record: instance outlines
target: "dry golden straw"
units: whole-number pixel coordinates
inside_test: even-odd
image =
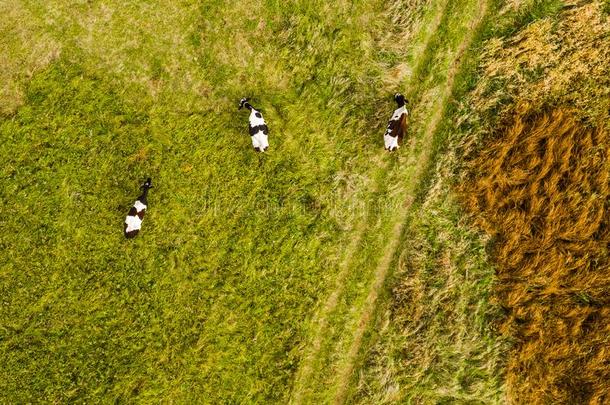
[[[562,108],[536,114],[520,113],[501,135],[490,140],[469,166],[470,178],[460,187],[465,206],[477,219],[478,224],[493,237],[492,250],[497,266],[496,297],[507,313],[500,330],[515,339],[514,351],[508,362],[507,379],[510,401],[522,404],[610,404],[610,259],[608,251],[610,244],[610,138],[605,128],[589,128],[578,122],[573,111]]]

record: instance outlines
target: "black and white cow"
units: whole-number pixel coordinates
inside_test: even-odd
[[[264,119],[261,113],[248,103],[248,99],[242,98],[239,105],[239,109],[245,107],[250,110],[249,123],[249,131],[254,149],[258,152],[263,152],[267,150],[269,146],[268,139],[268,128]]]
[[[398,106],[398,108],[394,111],[384,135],[384,144],[385,150],[393,151],[399,148],[405,134],[407,126],[407,119],[408,111],[406,108],[406,99],[402,94],[398,93],[393,96]]]
[[[124,233],[126,238],[134,238],[139,232],[147,207],[147,197],[149,189],[152,188],[151,178],[148,178],[144,184],[140,187],[144,190],[131,208],[126,218],[124,226]]]

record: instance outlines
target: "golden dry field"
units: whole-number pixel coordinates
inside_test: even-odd
[[[575,2],[564,6],[557,20],[544,19],[528,26],[508,39],[489,41],[483,59],[484,77],[473,94],[474,105],[479,111],[494,108],[499,98],[510,96],[512,101],[496,111],[500,118],[467,164],[467,180],[458,187],[466,209],[490,238],[491,256],[497,267],[494,296],[506,315],[499,321],[501,333],[514,341],[507,367],[508,399],[513,403],[605,404],[610,400],[610,145],[609,119],[610,95],[610,25],[601,3]]]

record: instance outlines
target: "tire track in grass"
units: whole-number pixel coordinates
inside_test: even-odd
[[[424,171],[428,164],[434,134],[443,116],[444,107],[450,100],[456,74],[461,64],[461,58],[472,42],[475,33],[487,11],[487,1],[482,1],[479,6],[470,27],[470,30],[459,46],[454,59],[448,71],[446,83],[438,103],[432,104],[434,112],[425,130],[422,146],[422,151],[415,169],[415,173],[406,187],[407,196],[402,213],[392,230],[391,238],[383,256],[376,267],[374,279],[371,286],[356,328],[353,335],[353,341],[345,361],[340,370],[336,393],[333,404],[341,404],[345,402],[351,378],[364,335],[375,312],[377,299],[387,277],[390,267],[397,252],[399,242],[408,218],[409,209],[414,199],[413,194]]]
[[[322,342],[327,330],[329,317],[336,307],[345,286],[345,281],[348,276],[354,254],[358,248],[368,227],[369,218],[367,214],[357,225],[353,232],[355,236],[351,240],[344,252],[343,258],[339,265],[340,271],[335,280],[335,286],[316,317],[312,322],[314,326],[314,337],[310,345],[310,349],[303,359],[297,374],[291,402],[296,405],[303,403],[303,395],[306,390],[313,371],[313,366],[322,346]],[[432,28],[425,37],[419,54],[423,54],[437,30],[446,11],[448,0],[445,0],[444,4],[439,8],[434,17]],[[376,173],[370,195],[376,194],[385,179],[390,159],[384,159],[383,164]],[[418,56],[414,60],[422,61]]]

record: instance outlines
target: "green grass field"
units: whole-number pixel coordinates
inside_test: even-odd
[[[16,107],[5,112],[1,127],[2,192],[1,254],[1,343],[0,392],[10,402],[41,400],[55,401],[197,399],[207,402],[287,402],[312,312],[332,286],[342,251],[367,202],[375,198],[366,189],[379,165],[393,157],[382,154],[381,136],[399,84],[386,82],[386,69],[402,61],[407,50],[392,47],[401,30],[393,26],[383,1],[356,5],[305,1],[289,3],[270,1],[236,5],[229,2],[141,2],[132,4],[52,1],[43,3],[17,2],[7,5],[10,18],[2,23],[3,69],[11,84],[2,95]],[[263,110],[271,130],[271,152],[259,156],[251,150],[246,113],[237,113],[237,102],[244,94]],[[149,209],[140,237],[130,242],[121,235],[124,217],[144,177],[152,176],[155,187],[149,196]]]
[[[292,0],[224,1],[44,1],[8,0],[0,5],[0,97],[0,402],[342,403],[502,401],[502,359],[506,347],[487,326],[495,311],[487,300],[494,275],[479,236],[460,222],[458,204],[447,194],[451,173],[439,180],[437,170],[461,94],[473,84],[477,47],[485,36],[497,35],[490,16],[499,3],[469,0],[347,1]],[[406,341],[399,325],[391,325],[392,289],[413,273],[421,283],[418,297],[439,310],[417,340]],[[399,90],[411,100],[410,136],[398,154],[383,153],[382,135],[394,106],[392,95]],[[270,128],[270,151],[256,155],[247,132],[247,113],[237,110],[238,100],[246,95],[263,112]],[[141,234],[134,241],[123,238],[123,222],[144,178],[154,179]],[[411,344],[421,357],[403,366],[390,364]],[[447,279],[435,275],[442,251],[438,245],[448,246]],[[442,312],[457,302],[457,312]],[[449,324],[457,331],[447,339]]]

